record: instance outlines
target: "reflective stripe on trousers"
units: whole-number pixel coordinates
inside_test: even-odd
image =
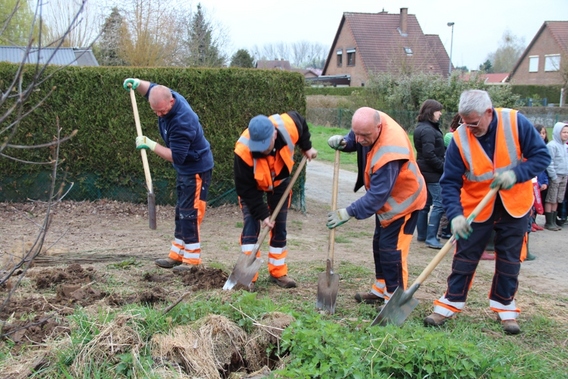
[[[518,275],[520,270],[522,255],[526,253],[523,246],[526,242],[527,215],[520,218],[514,218],[506,212],[499,197],[496,197],[494,211],[489,220],[482,223],[472,223],[473,232],[467,240],[458,239],[452,265],[452,271],[448,278],[448,287],[446,293],[439,299],[434,302],[434,312],[450,317],[464,308],[468,293],[472,285],[476,270],[485,247],[491,236],[492,231],[495,230],[495,269],[489,295],[490,307],[503,320],[516,318],[520,312],[516,305],[514,297],[518,288]]]

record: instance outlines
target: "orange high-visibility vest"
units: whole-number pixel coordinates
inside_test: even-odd
[[[480,143],[467,127],[463,125],[458,128],[454,134],[454,139],[466,168],[463,178],[463,185],[461,191],[460,199],[465,215],[470,215],[477,205],[488,192],[495,173],[502,173],[517,166],[523,159],[519,141],[517,123],[517,111],[511,109],[495,108],[498,120],[496,132],[494,156],[492,160],[488,157]],[[516,218],[524,216],[533,205],[532,184],[530,180],[522,183],[516,183],[511,189],[498,191],[505,208],[510,215]],[[494,197],[490,204],[482,210],[476,218],[475,222],[487,221],[493,212],[494,202]]]
[[[371,175],[387,163],[396,160],[406,160],[401,169],[389,197],[381,209],[377,213],[381,224],[384,228],[394,221],[416,210],[422,209],[425,205],[427,197],[427,191],[424,179],[416,163],[413,148],[405,131],[389,116],[383,112],[379,112],[382,125],[381,135],[379,139],[368,153],[366,162],[364,183],[367,191],[370,187]]]
[[[257,189],[264,191],[271,191],[280,184],[282,180],[274,180],[281,172],[284,167],[287,167],[289,173],[291,173],[294,164],[293,157],[295,145],[299,138],[298,130],[295,123],[288,114],[275,114],[269,117],[270,120],[285,139],[287,146],[277,151],[275,156],[268,156],[260,158],[254,158],[250,150],[249,145],[250,138],[248,128],[242,133],[236,144],[234,152],[248,165],[253,168],[254,177],[257,182]]]

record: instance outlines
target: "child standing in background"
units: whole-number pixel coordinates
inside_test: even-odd
[[[566,186],[568,175],[568,153],[566,147],[566,143],[568,140],[568,121],[564,122],[557,122],[554,126],[552,135],[554,139],[547,143],[547,146],[552,159],[550,164],[547,169],[549,180],[549,185],[544,207],[546,220],[545,228],[548,230],[557,231],[562,229],[556,222],[556,218],[558,203],[562,203],[564,199],[566,190]]]

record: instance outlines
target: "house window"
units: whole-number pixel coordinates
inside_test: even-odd
[[[413,52],[411,48],[409,47],[405,47],[403,48],[406,55],[408,56],[412,56],[413,54]]]
[[[350,49],[348,49],[346,50],[347,56],[347,66],[355,66],[356,62],[356,58],[355,53],[356,55],[356,49],[354,48]]]
[[[529,56],[529,72],[538,72],[539,56]]]
[[[560,67],[560,55],[558,54],[554,54],[550,55],[545,55],[545,69],[544,67],[545,72],[548,71],[559,71]]]
[[[336,51],[337,61],[337,67],[342,67],[342,50],[340,49]]]

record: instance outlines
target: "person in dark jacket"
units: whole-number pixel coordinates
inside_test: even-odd
[[[237,141],[234,151],[234,178],[236,191],[243,215],[243,227],[240,240],[242,253],[250,255],[258,241],[258,237],[261,227],[271,228],[268,259],[269,280],[283,288],[292,288],[297,286],[296,281],[288,276],[288,269],[286,259],[288,252],[286,222],[291,193],[273,222],[270,216],[285,192],[292,173],[294,149],[297,144],[309,161],[317,157],[317,151],[312,146],[309,129],[305,118],[294,110],[283,114],[275,114],[270,116],[258,115],[251,119],[248,126]],[[253,289],[258,276],[258,272],[253,279],[249,290]],[[258,249],[257,258],[262,254]]]
[[[437,100],[427,99],[422,105],[417,119],[418,123],[414,132],[414,144],[417,154],[417,163],[427,185],[427,191],[428,195],[426,205],[419,213],[417,224],[417,237],[419,241],[424,241],[428,247],[439,249],[443,247],[438,238],[438,231],[441,219],[444,213],[441,198],[441,190],[439,182],[441,176],[443,172],[445,151],[444,136],[439,127],[443,106]]]
[[[175,225],[174,238],[167,258],[155,260],[156,265],[163,268],[171,268],[177,272],[190,270],[192,266],[201,265],[201,251],[199,231],[206,209],[206,201],[214,164],[210,145],[205,136],[197,115],[183,96],[167,87],[135,78],[126,78],[122,86],[127,90],[131,88],[147,98],[151,108],[158,117],[158,127],[165,146],[158,143],[145,136],[137,136],[136,141],[136,149],[148,149],[167,161],[171,162],[177,174],[176,184],[177,194],[177,201],[175,211]]]

